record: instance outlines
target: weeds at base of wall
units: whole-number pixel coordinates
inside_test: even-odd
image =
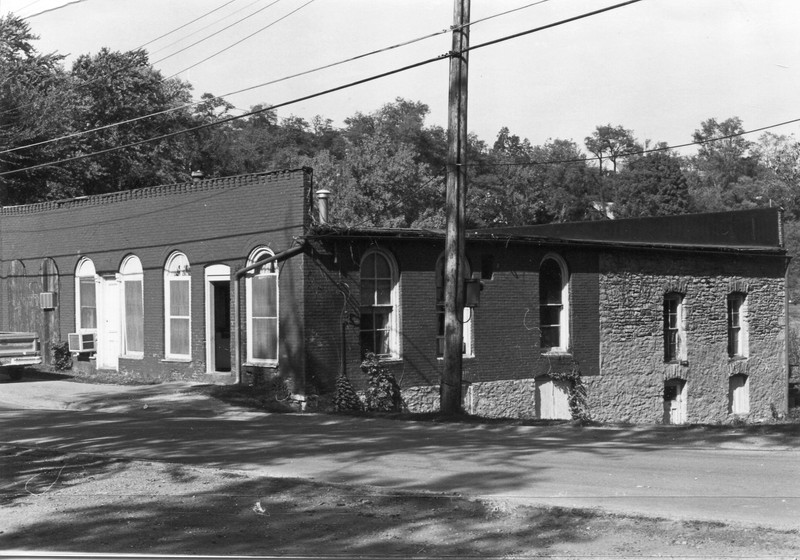
[[[573,420],[581,424],[587,424],[591,422],[591,415],[589,407],[586,387],[583,383],[582,378],[579,371],[575,369],[571,371],[562,373],[551,372],[548,376],[554,380],[566,382],[568,389],[568,402],[571,414]]]
[[[70,352],[68,342],[54,343],[51,347],[53,355],[53,367],[55,371],[64,371],[72,369],[72,355]]]
[[[383,412],[399,412],[403,410],[403,402],[400,387],[393,374],[381,363],[379,358],[373,353],[369,351],[361,365],[362,372],[368,377],[367,384],[364,394],[364,409],[368,411]]]

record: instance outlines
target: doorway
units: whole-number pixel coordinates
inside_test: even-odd
[[[97,322],[97,338],[96,367],[100,369],[117,371],[121,345],[120,328],[120,284],[115,275],[96,276],[97,302],[97,309],[98,313]]]
[[[664,401],[663,422],[666,424],[682,424],[686,422],[687,411],[686,408],[686,383],[684,380],[675,378],[665,382],[664,387]]]
[[[230,268],[225,265],[213,265],[206,268],[206,339],[207,373],[227,373],[231,371],[231,305]]]

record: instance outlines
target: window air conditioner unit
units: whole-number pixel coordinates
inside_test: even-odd
[[[96,335],[93,333],[70,333],[68,336],[68,341],[69,351],[75,353],[94,352],[96,349]]]
[[[41,292],[39,295],[40,308],[44,310],[49,310],[55,308],[55,292]]]

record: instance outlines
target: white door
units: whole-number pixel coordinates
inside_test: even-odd
[[[120,327],[120,284],[116,277],[100,277],[97,288],[98,294],[98,319],[96,364],[98,369],[118,370],[118,360],[121,346]]]
[[[537,383],[539,406],[539,418],[544,419],[571,419],[572,416],[569,405],[569,386],[567,382],[560,380],[547,379]]]
[[[686,406],[686,385],[685,381],[678,379],[673,379],[665,382],[664,391],[664,423],[669,424],[682,424],[686,422],[687,411]]]

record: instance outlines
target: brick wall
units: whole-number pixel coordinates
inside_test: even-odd
[[[475,408],[490,416],[532,416],[535,405],[530,391],[521,389],[512,394],[488,388],[487,383],[509,382],[514,388],[548,372],[580,371],[587,376],[598,375],[599,314],[598,306],[597,254],[575,248],[557,251],[569,267],[572,293],[571,320],[572,352],[567,356],[543,356],[540,346],[538,300],[538,269],[543,256],[554,251],[554,247],[536,244],[469,243],[466,252],[472,271],[481,273],[483,262],[493,261],[493,275],[483,280],[480,305],[466,327],[473,330],[474,356],[463,359],[465,388],[474,385],[471,397]],[[444,239],[346,239],[330,237],[316,239],[313,244],[317,264],[310,264],[307,273],[307,360],[310,375],[321,392],[332,390],[342,355],[340,319],[347,292],[346,358],[348,375],[356,387],[363,387],[364,378],[359,369],[361,358],[358,327],[360,292],[359,264],[363,255],[371,246],[384,249],[394,257],[400,272],[401,300],[401,359],[384,362],[401,384],[407,403],[412,410],[427,410],[438,405],[438,391],[442,362],[436,355],[435,265],[444,248]]]
[[[61,289],[59,305],[61,339],[75,330],[75,268],[82,257],[91,258],[99,275],[114,275],[127,255],[134,254],[141,260],[144,273],[144,357],[140,359],[120,359],[118,375],[147,379],[206,379],[205,324],[205,266],[213,264],[226,264],[233,270],[244,267],[251,250],[262,245],[279,252],[290,248],[309,222],[308,209],[309,173],[306,169],[200,181],[193,183],[149,188],[71,200],[3,208],[0,212],[0,255],[4,280],[8,278],[11,260],[18,259],[30,270],[38,271],[43,258],[52,258],[58,267]],[[191,266],[191,363],[164,361],[164,265],[174,250],[185,253]],[[301,257],[283,263],[280,284],[281,331],[284,335],[281,355],[289,376],[298,378],[302,387],[302,321],[297,320],[296,309],[302,311],[303,261]],[[3,309],[8,311],[12,299],[5,281],[0,293]],[[216,381],[233,381],[229,376],[213,376]],[[6,311],[3,315],[3,328],[9,328]]]

